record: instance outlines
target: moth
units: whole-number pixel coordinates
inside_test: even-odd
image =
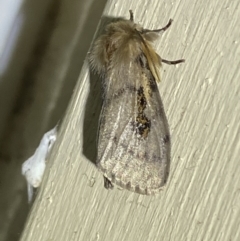
[[[90,55],[90,63],[93,69],[101,76],[103,89],[103,100],[102,109],[99,121],[98,144],[98,149],[96,165],[103,174],[104,178],[104,186],[108,189],[113,188],[113,184],[134,192],[142,194],[151,195],[157,194],[166,183],[169,173],[171,148],[169,126],[164,110],[157,84],[160,80],[159,70],[162,62],[168,64],[177,64],[185,61],[183,60],[169,61],[161,58],[155,51],[152,46],[152,42],[157,39],[159,33],[163,32],[170,27],[172,20],[170,19],[167,25],[160,29],[153,30],[145,29],[134,22],[133,12],[130,9],[130,20],[123,19],[109,24],[106,28],[104,34],[97,39],[92,48]]]

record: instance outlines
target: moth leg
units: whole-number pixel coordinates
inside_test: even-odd
[[[103,175],[104,179],[104,187],[107,189],[113,189],[114,186],[110,180],[104,176]]]
[[[131,10],[129,10],[130,16],[130,21],[134,22],[134,18],[133,11]]]
[[[175,65],[181,63],[186,61],[183,59],[172,61],[167,60],[163,59],[161,59],[162,62],[170,65]]]
[[[163,28],[152,30],[147,29],[143,29],[142,31],[143,35],[144,33],[153,32],[160,33],[158,32],[163,32],[168,29],[171,25],[173,21],[174,20],[170,19],[166,26],[163,27]]]

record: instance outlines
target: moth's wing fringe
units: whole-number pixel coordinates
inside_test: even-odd
[[[114,184],[115,184],[120,187],[128,190],[132,192],[138,193],[144,195],[156,195],[163,190],[164,186],[162,186],[156,189],[150,189],[148,188],[142,189],[138,186],[133,186],[132,187],[131,182],[125,183],[120,179],[119,180],[117,179],[113,176],[107,175],[105,171],[99,167],[99,169],[108,180]]]

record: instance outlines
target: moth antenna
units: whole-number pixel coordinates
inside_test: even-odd
[[[162,27],[164,28],[152,30],[147,29],[143,29],[143,33],[153,32],[157,32],[158,33],[162,31],[164,32],[166,30],[170,27],[173,21],[174,20],[170,19],[166,26]]]
[[[130,21],[134,22],[134,18],[133,11],[131,10],[129,10],[130,16]]]

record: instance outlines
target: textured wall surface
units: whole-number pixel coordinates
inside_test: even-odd
[[[156,49],[162,58],[171,60],[185,58],[187,63],[176,66],[162,65],[162,81],[159,86],[172,134],[172,160],[169,180],[164,190],[156,197],[143,196],[115,188],[112,192],[104,189],[102,176],[93,165],[96,155],[96,137],[101,98],[99,81],[90,73],[87,60],[83,67],[57,141],[52,151],[42,185],[33,206],[21,240],[27,241],[105,240],[139,240],[143,241],[166,240],[205,240],[240,240],[240,167],[239,163],[240,149],[239,135],[240,115],[240,76],[239,72],[240,58],[239,35],[240,9],[238,1],[192,1],[188,0],[180,1],[122,1],[112,0],[107,3],[103,15],[103,19],[110,17],[129,17],[128,9],[134,10],[136,21],[148,28],[157,28],[165,25],[170,18],[174,19],[173,25],[156,43]]]

